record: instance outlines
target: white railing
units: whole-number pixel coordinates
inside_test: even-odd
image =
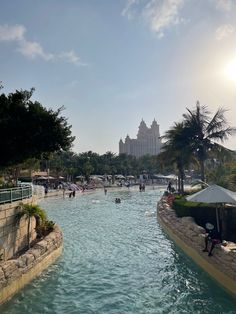
[[[7,189],[0,189],[0,204],[9,203],[19,200],[21,200],[32,197],[32,188],[31,186],[27,186],[25,187],[19,187]]]

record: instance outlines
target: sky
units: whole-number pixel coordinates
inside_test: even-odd
[[[160,126],[161,136],[176,122],[181,122],[183,114],[195,107],[197,101],[207,106],[213,115],[220,106],[227,109],[225,116],[231,126],[236,126],[236,0],[47,0],[42,1],[24,0],[1,0],[0,21],[0,79],[4,88],[1,92],[8,94],[16,90],[36,88],[32,99],[38,101],[45,107],[55,109],[64,106],[63,116],[68,117],[68,123],[72,125],[72,133],[76,138],[72,150],[79,153],[91,150],[99,154],[103,154],[108,151],[119,153],[118,145],[120,138],[124,139],[127,134],[132,138],[136,138],[138,127],[142,119],[150,126],[154,118]],[[236,134],[223,144],[227,147],[236,150]]]

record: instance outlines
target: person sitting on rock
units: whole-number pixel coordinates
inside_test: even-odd
[[[205,249],[204,247],[203,252],[209,252],[208,254],[208,256],[212,256],[213,255],[212,252],[216,244],[218,244],[222,243],[222,240],[220,232],[214,228],[213,224],[213,229],[209,230],[209,233],[206,234],[205,241]],[[211,242],[211,246],[210,251],[208,251],[208,243]]]

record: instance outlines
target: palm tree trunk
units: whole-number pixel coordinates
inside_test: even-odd
[[[178,166],[179,174],[179,185],[178,189],[179,187],[179,191],[182,195],[184,192],[184,175],[183,160],[181,156],[181,160]]]
[[[180,183],[181,179],[180,170],[178,173],[177,185],[178,183],[178,193],[181,193],[181,184]]]
[[[184,192],[184,172],[182,169],[181,174],[181,194],[185,193]]]
[[[15,167],[13,170],[13,176],[14,186],[17,186],[19,174],[20,170],[19,167]]]
[[[204,160],[200,160],[200,167],[201,179],[204,183],[205,181],[205,169]]]
[[[28,221],[27,232],[27,243],[28,241],[27,245],[28,243],[28,249],[30,249],[30,227],[31,217],[28,217]]]

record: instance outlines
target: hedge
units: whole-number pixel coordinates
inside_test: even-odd
[[[190,216],[194,218],[196,223],[201,226],[204,227],[207,222],[208,222],[216,226],[216,209],[215,205],[208,204],[204,203],[189,202],[183,197],[179,199],[176,199],[173,203],[173,208],[175,211],[178,217],[183,217]]]

